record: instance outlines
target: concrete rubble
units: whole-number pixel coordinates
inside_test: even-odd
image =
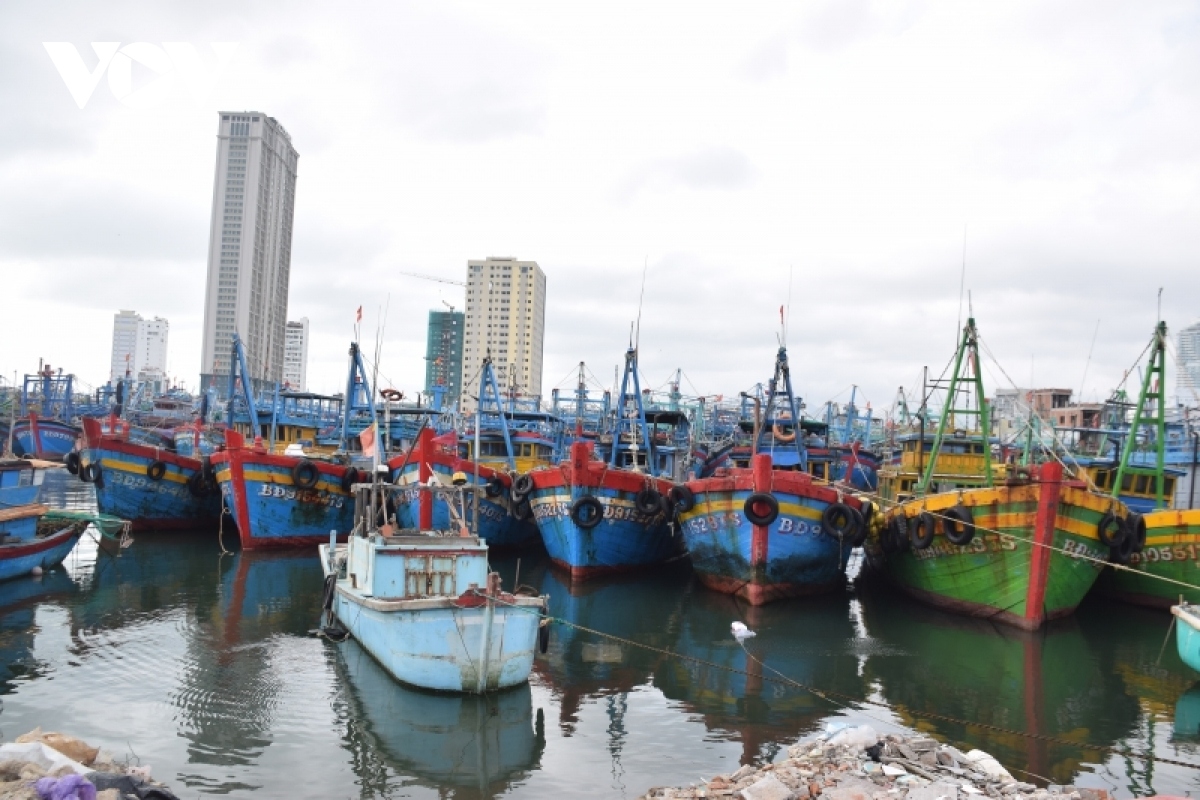
[[[976,749],[966,753],[920,734],[879,736],[868,724],[856,727],[832,727],[819,736],[789,747],[786,759],[759,767],[747,765],[728,775],[718,775],[686,787],[651,788],[642,800],[689,800],[693,798],[732,798],[740,800],[954,800],[1113,800],[1106,790],[1058,786],[1040,787],[1017,780],[991,756]]]
[[[43,731],[39,728],[18,738],[15,742],[0,744],[0,800],[42,800],[46,798],[95,798],[99,800],[179,800],[166,787],[150,779],[150,768],[119,761],[110,753],[69,735]]]

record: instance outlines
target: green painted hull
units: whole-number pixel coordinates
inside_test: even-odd
[[[1200,604],[1200,590],[1187,588],[1179,583],[1200,587],[1200,510],[1184,511],[1159,511],[1146,514],[1147,532],[1146,545],[1142,552],[1133,554],[1128,570],[1106,569],[1098,584],[1099,591],[1132,603],[1166,609],[1179,603],[1181,596],[1188,604]]]
[[[939,607],[973,616],[989,618],[1031,629],[1072,612],[1097,580],[1102,565],[1081,556],[1104,560],[1108,554],[1095,535],[1098,523],[1111,501],[1076,489],[1064,488],[1058,501],[1045,575],[1045,588],[1035,608],[1029,604],[1039,599],[1039,593],[1029,591],[1035,570],[1034,522],[1042,486],[1033,485],[966,490],[947,496],[935,496],[908,503],[902,508],[912,514],[925,510],[935,514],[961,502],[972,511],[977,529],[974,539],[966,546],[951,545],[939,529],[932,544],[925,549],[886,554],[875,536],[868,544],[867,556],[892,582],[910,594]]]

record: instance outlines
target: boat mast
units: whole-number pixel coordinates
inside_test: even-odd
[[[1148,366],[1143,375],[1142,385],[1126,443],[1122,450],[1120,463],[1113,484],[1113,496],[1119,495],[1132,452],[1136,445],[1139,428],[1144,424],[1152,426],[1156,453],[1156,509],[1165,508],[1165,409],[1164,405],[1165,385],[1165,359],[1166,323],[1160,320],[1157,324],[1153,335]],[[1144,415],[1147,400],[1154,400],[1154,416]]]
[[[990,423],[987,403],[984,391],[978,354],[978,339],[974,317],[969,317],[956,356],[945,405],[930,453],[929,461],[914,493],[919,496],[928,493],[936,471],[936,465],[948,423],[954,417],[959,414],[978,417],[984,456],[985,485],[990,488],[993,484],[993,477],[990,440]],[[962,384],[974,384],[976,408],[955,408],[956,398]],[[965,373],[963,367],[964,358],[967,362]],[[920,444],[923,450],[923,439]]]

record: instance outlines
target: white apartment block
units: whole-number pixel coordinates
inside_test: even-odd
[[[229,375],[232,338],[235,331],[244,343],[250,377],[268,383],[282,382],[283,373],[294,203],[298,155],[286,130],[274,119],[259,112],[220,112],[208,262],[201,371],[201,390],[210,385],[214,376]]]
[[[283,372],[283,381],[286,388],[292,391],[307,392],[306,373],[309,321],[306,317],[296,321],[288,321],[286,325],[286,333]]]
[[[460,408],[474,408],[472,397],[478,393],[480,369],[484,358],[490,353],[501,392],[515,390],[519,395],[540,396],[542,385],[546,276],[536,262],[519,260],[512,257],[489,257],[483,260],[468,260],[463,356],[462,399]]]
[[[1178,335],[1178,362],[1176,383],[1177,387],[1177,401],[1187,406],[1200,405],[1200,323],[1196,323],[1181,330]]]
[[[157,375],[160,383],[166,371],[169,322],[159,316],[148,320],[131,310],[122,310],[114,316],[114,322],[110,374],[110,380],[113,384],[126,377],[140,380],[143,373]]]

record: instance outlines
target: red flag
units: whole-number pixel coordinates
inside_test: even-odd
[[[360,323],[362,319],[362,306],[360,305],[357,310],[356,315],[356,323]]]
[[[781,326],[784,322],[784,307],[782,304],[780,307],[780,312]]]
[[[371,426],[362,431],[359,435],[363,454],[368,457],[374,457],[376,449],[376,439],[377,435],[376,428],[376,424],[372,424]]]

